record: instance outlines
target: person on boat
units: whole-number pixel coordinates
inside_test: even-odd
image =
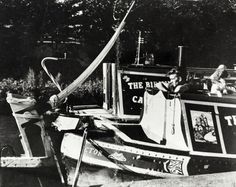
[[[147,65],[154,65],[154,54],[152,53],[148,54],[147,53],[146,58],[144,64]]]
[[[168,76],[170,80],[167,86],[168,90],[173,93],[179,93],[186,92],[188,89],[189,88],[184,75],[183,70],[180,69],[182,68],[174,68],[170,70],[167,74],[167,76]]]
[[[181,93],[185,92],[189,90],[189,85],[186,81],[186,74],[183,70],[182,68],[178,67],[176,68],[172,68],[166,75],[169,79],[169,81],[167,82],[159,82],[156,86],[156,88],[154,92],[155,94],[155,92],[160,90],[164,92],[177,93]],[[149,92],[153,91],[153,89],[146,88]]]
[[[215,71],[210,77],[211,83],[212,83],[211,90],[211,94],[216,94],[219,96],[217,97],[222,97],[222,94],[227,94],[228,92],[226,87],[226,83],[225,78],[227,78],[229,75],[227,71],[226,70],[226,66],[222,64],[220,65],[219,65],[217,69]]]

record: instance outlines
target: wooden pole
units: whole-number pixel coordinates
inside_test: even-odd
[[[111,64],[109,63],[103,63],[103,108],[107,110],[109,110],[111,105],[111,101],[109,100],[111,100],[110,95],[111,97],[111,88],[110,81],[111,83],[110,77],[111,71],[110,73],[111,69]]]
[[[182,63],[182,54],[183,46],[178,46],[179,50],[178,64],[179,67],[181,67]]]
[[[111,67],[112,71],[112,104],[113,114],[115,114],[116,116],[117,112],[117,65],[116,63],[112,63],[112,69]]]
[[[65,179],[64,178],[61,168],[59,161],[56,155],[56,153],[54,149],[52,140],[51,139],[49,135],[48,138],[51,145],[51,149],[55,163],[56,163],[57,170],[61,180],[62,185],[63,184],[67,184]]]
[[[167,121],[167,100],[165,97],[165,101],[164,116],[164,125],[163,134],[163,138],[160,143],[162,144],[160,145],[166,145],[167,140],[166,139],[166,135]]]
[[[75,176],[73,182],[72,187],[76,187],[77,185],[77,184],[79,177],[79,173],[80,167],[82,160],[83,155],[85,147],[87,135],[87,129],[85,129],[83,134],[81,148],[80,147],[80,152],[76,167],[75,172]]]

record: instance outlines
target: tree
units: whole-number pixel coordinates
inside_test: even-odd
[[[127,25],[126,34],[127,35],[124,39],[126,43],[131,43],[135,36],[137,39],[137,30],[141,30],[144,36],[146,35],[146,43],[143,47],[148,51],[152,50],[156,55],[160,63],[166,63],[174,65],[177,60],[177,45],[185,45],[184,53],[188,52],[188,66],[207,66],[215,67],[220,63],[224,63],[232,67],[232,61],[236,60],[234,52],[236,29],[235,16],[235,3],[233,6],[232,1],[205,0],[193,1],[185,1],[171,0],[153,1],[147,0],[145,1],[138,1],[136,4],[136,8],[133,12],[132,19]]]
[[[43,38],[47,32],[51,33],[55,31],[55,26],[60,28],[61,19],[55,16],[57,15],[61,15],[61,7],[52,0],[39,1],[27,0],[16,1],[14,0],[2,0],[0,3],[0,38],[1,42],[0,46],[1,52],[0,54],[2,74],[3,77],[8,75],[12,71],[12,67],[16,67],[15,76],[19,75],[27,71],[29,66],[33,61],[37,60],[34,55],[35,50],[38,41],[42,41],[42,37]]]
[[[11,66],[17,67],[14,75],[19,76],[28,70],[29,66],[39,66],[41,59],[47,55],[61,55],[65,52],[68,52],[70,57],[81,59],[88,63],[94,58],[106,43],[114,32],[114,29],[121,20],[130,4],[131,0],[126,1],[122,0],[68,0],[60,3],[55,0],[44,0],[40,1],[30,0],[0,0],[0,60],[1,76],[4,77],[12,73]],[[175,64],[177,53],[177,45],[185,45],[184,53],[188,52],[188,65],[195,66],[209,65],[213,67],[220,63],[224,63],[229,66],[236,60],[235,51],[236,26],[235,21],[235,17],[236,3],[232,0],[219,1],[215,0],[138,0],[127,20],[126,26],[120,36],[120,49],[122,63],[134,63],[136,43],[139,29],[142,33],[146,43],[142,46],[145,51],[154,53],[158,63]],[[109,62],[116,58],[114,52],[109,54]],[[45,44],[45,41],[51,41],[51,44]],[[82,46],[85,50],[80,50]]]

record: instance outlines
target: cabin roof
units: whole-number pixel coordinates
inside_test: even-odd
[[[217,95],[210,95],[210,96],[206,94],[196,93],[185,93],[181,94],[181,99],[186,100],[203,101],[214,102],[223,103],[236,104],[236,94],[232,94],[224,95],[221,97],[217,97]]]

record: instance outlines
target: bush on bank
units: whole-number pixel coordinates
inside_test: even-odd
[[[24,79],[14,80],[16,79],[10,78],[5,78],[0,81],[0,98],[2,102],[6,97],[8,92],[18,94],[25,96],[29,96],[34,97],[35,92],[37,89],[37,93],[46,100],[50,98],[50,96],[59,92],[58,88],[56,87],[52,81],[48,80],[49,78],[44,76],[44,74],[41,70],[37,75],[34,70],[30,69],[29,70],[27,74]],[[79,105],[80,104],[96,104],[101,105],[102,103],[102,80],[95,78],[96,79],[91,79],[87,81],[74,92],[70,97],[71,104]],[[66,85],[60,80],[62,75],[58,74],[55,78],[60,85],[63,90],[67,85]]]

